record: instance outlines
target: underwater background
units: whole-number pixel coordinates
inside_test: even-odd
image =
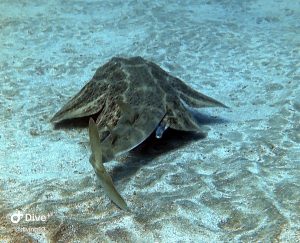
[[[172,0],[167,1],[111,0],[96,1],[22,0],[0,0],[0,242],[300,242],[300,10],[300,2],[291,0]],[[87,126],[54,129],[49,120],[92,76],[97,68],[114,56],[141,56],[156,63],[173,75],[180,78],[193,88],[226,104],[231,109],[213,108],[200,110],[204,136],[168,131],[161,140],[151,139],[135,150],[105,164],[116,186],[133,212],[127,213],[117,208],[104,193],[89,162],[90,153]]]

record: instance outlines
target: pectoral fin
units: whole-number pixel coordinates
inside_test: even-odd
[[[90,161],[105,192],[110,199],[119,207],[124,210],[129,211],[129,208],[128,208],[126,203],[116,189],[110,176],[105,169],[104,164],[103,166],[102,156],[101,145],[98,130],[96,124],[92,118],[90,118],[89,123],[89,134],[90,142],[92,153],[91,159]]]

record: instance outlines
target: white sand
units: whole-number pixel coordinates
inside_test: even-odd
[[[0,242],[19,241],[88,242],[112,241],[123,242],[229,242],[293,242],[300,241],[300,145],[300,1],[267,0],[247,1],[202,1],[198,0],[176,1],[98,1],[36,1],[1,0],[0,8]],[[171,136],[156,144],[149,144],[142,151],[120,158],[121,164],[116,161],[106,164],[118,189],[133,210],[133,214],[124,213],[114,206],[104,194],[88,161],[90,153],[86,128],[54,129],[49,120],[56,111],[90,79],[96,69],[115,55],[133,56],[140,55],[157,63],[174,75],[180,77],[196,89],[225,103],[232,109],[209,109],[200,111],[227,120],[222,123],[204,122],[203,129],[209,133],[204,139]],[[24,216],[19,223],[13,224],[9,217],[19,209]],[[47,217],[45,221],[27,222],[25,214],[32,215]],[[160,151],[155,157],[151,149]]]

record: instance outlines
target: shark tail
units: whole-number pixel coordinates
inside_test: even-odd
[[[126,211],[130,211],[126,203],[116,189],[110,176],[107,172],[103,164],[101,145],[98,131],[97,126],[95,122],[92,118],[90,118],[89,123],[89,135],[91,148],[92,152],[92,156],[90,161],[93,167],[100,182],[100,183],[108,197],[120,208]]]

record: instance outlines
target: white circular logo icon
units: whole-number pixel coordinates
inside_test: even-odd
[[[23,216],[23,215],[20,211],[16,211],[18,212],[13,213],[10,218],[12,223],[17,224],[15,223],[19,223],[19,222]]]

